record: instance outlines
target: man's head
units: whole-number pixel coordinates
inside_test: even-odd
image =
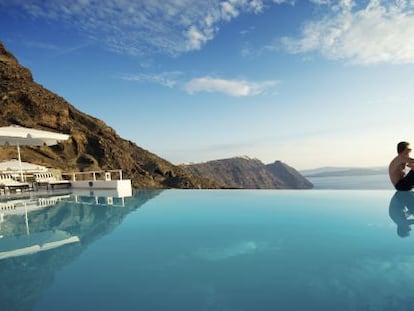
[[[405,152],[408,154],[411,150],[410,145],[408,142],[399,142],[397,146],[397,150],[398,154],[401,154]]]

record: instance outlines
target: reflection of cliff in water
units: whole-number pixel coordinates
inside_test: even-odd
[[[159,194],[161,190],[153,191],[137,191],[133,197],[126,200],[124,207],[120,207],[68,202],[61,202],[56,205],[29,213],[30,235],[27,235],[25,221],[23,215],[8,215],[6,221],[2,224],[1,233],[3,237],[0,241],[0,245],[15,240],[35,239],[43,235],[65,235],[79,238],[80,242],[67,244],[62,246],[28,255],[12,257],[0,260],[0,310],[31,310],[34,304],[44,291],[53,281],[54,273],[72,261],[78,256],[93,242],[114,230],[130,212],[134,211]]]

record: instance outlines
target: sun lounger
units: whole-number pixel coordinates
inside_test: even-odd
[[[14,179],[14,178],[12,174],[5,173],[1,173],[0,176],[0,188],[4,189],[4,191],[9,191],[13,190],[15,191],[28,190],[30,187],[29,183],[24,182],[20,182]]]
[[[48,189],[63,188],[67,188],[71,187],[71,182],[67,180],[63,180],[55,175],[53,172],[44,172],[40,173],[35,173],[34,175],[34,179],[37,186],[38,187],[45,187]]]

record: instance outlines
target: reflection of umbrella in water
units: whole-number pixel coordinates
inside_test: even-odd
[[[69,135],[46,131],[12,125],[13,126],[0,127],[0,145],[6,145],[17,146],[18,153],[18,157],[20,168],[21,180],[23,180],[23,172],[21,164],[20,146],[38,146],[47,145],[49,146],[57,144],[59,141],[63,141],[69,139]]]

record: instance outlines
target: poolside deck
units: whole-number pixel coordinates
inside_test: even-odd
[[[131,180],[123,178],[122,170],[105,170],[81,172],[74,172],[62,173],[56,170],[51,170],[47,171],[43,170],[37,172],[31,171],[27,171],[22,175],[14,171],[0,171],[0,194],[27,191],[38,191],[42,189],[50,190],[74,188],[75,189],[84,189],[93,190],[100,189],[121,191],[128,195],[132,194],[132,187]]]

